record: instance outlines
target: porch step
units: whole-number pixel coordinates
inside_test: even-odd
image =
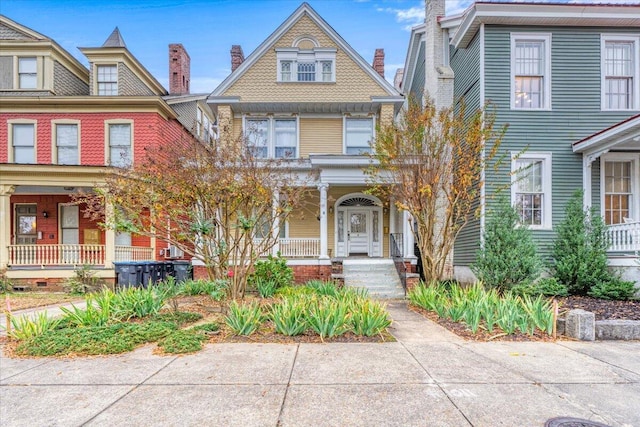
[[[343,262],[343,273],[345,286],[362,288],[366,288],[372,297],[384,299],[400,298],[404,298],[405,294],[399,277],[392,259],[345,259]]]

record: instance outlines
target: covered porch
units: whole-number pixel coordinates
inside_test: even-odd
[[[156,259],[155,240],[102,229],[100,224],[84,217],[82,206],[73,204],[72,194],[82,191],[90,192],[104,180],[104,167],[49,165],[24,165],[2,164],[0,170],[3,177],[0,187],[0,269],[6,269],[8,279],[36,280],[42,277],[63,279],[72,275],[75,267],[86,265],[94,267],[101,277],[113,277],[113,262],[152,260]]]
[[[583,184],[585,208],[593,207],[598,209],[608,227],[610,257],[629,257],[636,258],[640,250],[640,113],[581,140],[573,144],[573,151],[582,155],[583,161]]]

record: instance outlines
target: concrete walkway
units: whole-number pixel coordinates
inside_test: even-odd
[[[640,342],[601,342],[589,343],[560,341],[556,343],[524,342],[516,343],[502,342],[480,343],[465,341],[419,315],[407,310],[403,302],[392,302],[389,307],[394,323],[391,330],[399,342],[376,344],[215,344],[192,356],[154,356],[150,345],[120,356],[67,359],[0,359],[0,426],[149,426],[201,426],[206,425],[245,426],[543,426],[547,419],[562,416],[577,417],[616,426],[640,426]]]

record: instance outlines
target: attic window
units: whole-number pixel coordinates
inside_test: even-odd
[[[97,65],[97,83],[98,95],[103,96],[111,96],[118,95],[117,65]]]
[[[323,48],[303,49],[295,48],[282,48],[276,49],[278,69],[277,70],[277,82],[302,82],[306,83],[323,82],[335,82],[335,69],[336,49],[332,48]]]

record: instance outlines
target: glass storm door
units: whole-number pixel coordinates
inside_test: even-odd
[[[369,234],[368,230],[369,212],[368,210],[347,210],[348,226],[347,232],[348,242],[348,254],[360,254],[369,255]]]

